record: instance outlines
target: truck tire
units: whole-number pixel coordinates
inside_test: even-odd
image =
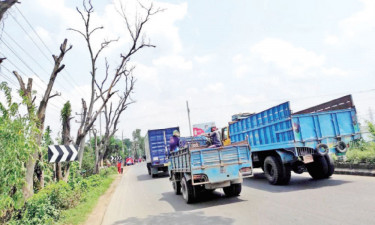
[[[316,146],[316,150],[317,154],[323,156],[329,153],[329,148],[327,144],[321,143]],[[321,151],[322,149],[323,151],[323,152]]]
[[[158,174],[151,174],[152,178],[155,178],[157,175]]]
[[[327,167],[328,167],[327,173],[325,177],[328,178],[333,174],[335,169],[333,160],[330,156],[329,154],[325,155],[324,157],[327,163]]]
[[[185,177],[183,177],[181,183],[181,190],[183,197],[187,204],[193,203],[195,199],[194,188],[192,184],[191,185],[191,181],[187,181]]]
[[[181,193],[181,183],[180,181],[176,181],[175,177],[173,174],[172,181],[172,186],[176,195],[180,195]]]
[[[286,180],[284,176],[284,169],[281,163],[276,156],[269,156],[265,159],[264,164],[264,169],[265,175],[269,182],[269,183],[273,185],[282,184],[284,180]]]
[[[320,179],[327,178],[328,171],[328,167],[327,162],[325,156],[315,155],[313,156],[314,162],[305,165],[308,171],[308,172],[313,179]]]
[[[239,184],[232,184],[229,186],[228,187],[224,187],[223,190],[226,196],[230,197],[235,196],[239,196],[241,192],[242,188],[242,187],[241,183],[237,183]]]

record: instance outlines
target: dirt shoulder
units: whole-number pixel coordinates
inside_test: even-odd
[[[105,194],[100,197],[96,206],[92,212],[90,214],[85,223],[82,224],[86,225],[101,225],[102,223],[103,218],[105,214],[107,207],[109,204],[113,194],[115,192],[116,188],[119,183],[121,179],[126,173],[128,168],[124,166],[124,172],[122,175],[118,175],[112,183],[108,190],[105,193]]]

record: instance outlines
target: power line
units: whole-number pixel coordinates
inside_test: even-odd
[[[12,38],[10,36],[5,30],[4,33],[7,37],[10,40],[19,48],[37,65],[46,73],[48,74],[48,73],[44,68],[44,67],[40,65],[38,61],[33,57],[21,46]]]
[[[0,40],[13,54],[15,56],[32,72],[35,76],[37,76],[42,83],[47,86],[47,85],[33,69],[19,56],[18,55],[3,39],[0,39]],[[36,83],[36,85],[37,85],[42,89],[44,89],[44,87],[42,87]],[[12,65],[19,69],[13,62]],[[65,101],[67,100],[65,98],[61,96]],[[9,59],[8,60],[11,62]],[[27,73],[22,73],[25,74]]]
[[[13,73],[6,67],[7,66],[2,65],[2,68],[4,68],[11,74]],[[56,108],[58,110],[60,110],[58,106],[57,107],[54,103],[50,102],[48,103],[50,104]],[[37,97],[42,98],[44,97],[39,93],[39,95],[37,95]],[[15,85],[16,89],[18,86],[16,83]],[[4,72],[3,75],[5,75]],[[62,104],[61,102],[60,104]]]
[[[17,6],[15,7],[19,13],[23,18],[26,22],[33,32],[38,38],[40,41],[49,52],[52,56],[53,55],[52,51],[48,47],[40,36],[35,30],[34,28],[28,20],[18,8]],[[79,86],[73,78],[73,76],[66,70],[64,70],[62,71],[68,75],[68,77],[64,77],[62,78],[69,83],[73,83],[73,86]],[[83,96],[87,94],[85,93],[81,92],[81,94],[83,93]],[[68,78],[71,80],[69,82],[67,79]],[[76,89],[80,92],[81,91],[80,89]],[[30,35],[29,38],[31,38]],[[20,23],[19,25],[21,26]]]

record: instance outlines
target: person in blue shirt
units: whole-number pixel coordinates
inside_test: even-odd
[[[174,130],[173,132],[173,136],[171,137],[169,142],[170,146],[170,150],[171,152],[176,151],[177,151],[179,147],[180,139],[179,137],[180,135],[178,131],[179,130]]]

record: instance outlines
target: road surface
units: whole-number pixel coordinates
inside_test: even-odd
[[[306,225],[335,224],[339,225],[348,224],[358,225],[375,224],[375,178],[343,175],[333,175],[330,179],[322,180],[312,180],[307,173],[300,175],[292,173],[292,178],[289,186],[275,186],[269,185],[261,170],[255,172],[255,177],[244,180],[241,196],[228,199],[220,189],[199,202],[189,205],[185,203],[181,195],[175,195],[167,176],[162,176],[153,179],[147,174],[146,165],[142,163],[131,167],[123,176],[107,208],[102,225],[140,224],[165,225],[169,224],[182,225],[196,225],[263,224],[301,224]]]

